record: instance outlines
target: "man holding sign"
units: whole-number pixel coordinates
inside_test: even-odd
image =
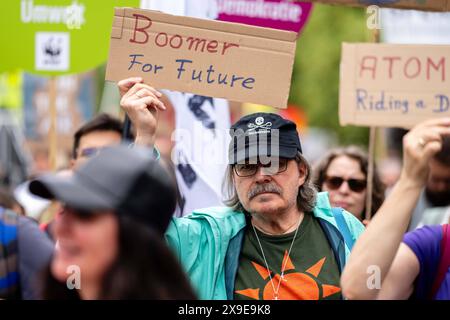
[[[362,224],[348,212],[331,208],[326,194],[317,194],[311,183],[311,167],[303,156],[299,136],[294,123],[275,114],[258,113],[244,117],[232,126],[226,179],[228,207],[218,207],[196,210],[186,218],[174,218],[166,236],[202,299],[341,299],[339,278],[353,244],[363,229]],[[257,102],[280,107],[286,107],[295,50],[296,33],[233,24],[172,16],[156,12],[125,8],[116,10],[111,42],[110,58],[108,62],[107,79],[117,81],[122,96],[121,104],[136,128],[136,143],[150,146],[154,144],[158,113],[165,109],[159,92],[144,82],[160,87],[243,101]],[[140,78],[126,78],[137,74]]]
[[[294,123],[275,114],[257,113],[243,117],[232,126],[229,159],[225,184],[228,188],[227,207],[218,207],[196,210],[186,218],[174,218],[166,235],[168,241],[181,261],[201,299],[253,299],[257,300],[280,299],[342,299],[339,278],[350,252],[353,243],[363,231],[363,225],[348,212],[331,208],[326,193],[316,193],[311,183],[311,168],[303,156],[299,136]],[[137,128],[137,144],[152,145],[157,122],[157,113],[165,108],[159,99],[160,95],[154,88],[142,83],[140,78],[129,78],[118,83],[122,96],[121,105]]]

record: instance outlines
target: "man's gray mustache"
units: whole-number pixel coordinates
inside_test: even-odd
[[[250,200],[256,196],[262,193],[267,193],[267,192],[271,193],[275,193],[281,195],[282,191],[280,188],[272,184],[266,184],[268,183],[264,184],[258,184],[253,187],[248,193],[248,199]]]

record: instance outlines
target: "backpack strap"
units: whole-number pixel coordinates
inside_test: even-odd
[[[337,226],[343,237],[346,244],[350,251],[351,251],[354,245],[355,241],[352,235],[345,219],[343,215],[343,208],[339,207],[332,207],[332,212],[337,224]]]
[[[432,287],[430,299],[434,299],[443,281],[450,266],[450,229],[449,224],[444,224],[446,225],[442,225],[443,231],[443,236],[441,241],[440,252],[440,259],[435,278]]]
[[[18,244],[17,240],[18,236],[18,216],[13,212],[9,210],[6,210],[0,207],[0,298],[5,299],[15,299],[20,298],[18,258]]]

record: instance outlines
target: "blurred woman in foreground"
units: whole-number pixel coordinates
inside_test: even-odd
[[[45,176],[30,183],[30,190],[35,194],[48,199],[56,199],[64,204],[64,210],[55,221],[56,252],[46,274],[43,291],[43,299],[194,299],[194,293],[181,267],[164,240],[164,235],[175,207],[175,191],[170,178],[161,166],[151,159],[151,150],[120,146],[108,148],[79,168],[71,177]]]

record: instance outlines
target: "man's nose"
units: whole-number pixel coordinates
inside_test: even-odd
[[[272,173],[270,173],[269,169],[262,166],[259,166],[255,174],[255,178],[257,182],[265,183],[271,181],[272,179]]]

